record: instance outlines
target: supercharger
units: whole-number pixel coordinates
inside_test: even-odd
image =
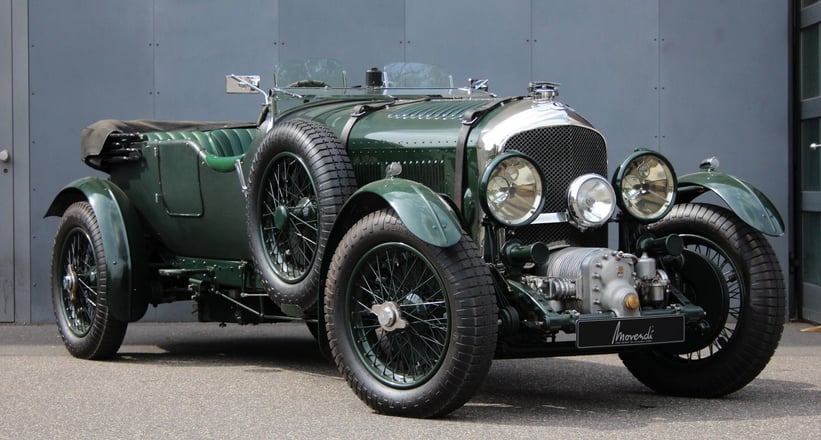
[[[552,309],[557,312],[575,310],[580,313],[606,313],[611,312],[618,317],[632,317],[641,315],[641,307],[651,307],[664,304],[669,294],[669,278],[663,270],[657,269],[655,259],[648,257],[646,253],[639,256],[606,248],[589,248],[569,247],[552,252],[542,271],[543,276],[527,275],[524,280],[530,287],[540,293],[549,303]]]

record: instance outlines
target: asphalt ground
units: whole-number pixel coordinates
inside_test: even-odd
[[[102,362],[73,359],[65,350],[54,325],[0,325],[0,439],[168,438],[455,439],[485,438],[570,439],[685,439],[732,438],[821,439],[821,333],[800,332],[809,324],[788,323],[777,353],[760,376],[741,391],[720,399],[689,399],[660,396],[644,388],[613,355],[564,358],[495,361],[482,389],[462,408],[439,420],[416,420],[377,415],[359,401],[332,365],[322,358],[304,325],[247,326],[189,323],[179,324],[132,323],[117,359]]]

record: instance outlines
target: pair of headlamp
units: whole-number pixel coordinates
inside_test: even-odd
[[[676,176],[668,161],[658,153],[648,150],[636,150],[617,169],[611,185],[604,177],[596,174],[586,174],[578,177],[569,186],[567,195],[569,219],[579,227],[585,229],[603,226],[612,216],[616,205],[640,222],[647,223],[655,221],[667,214],[672,207],[675,199]],[[500,155],[492,162],[483,175],[480,187],[482,204],[485,211],[501,224],[508,226],[524,226],[535,220],[541,212],[544,204],[543,181],[541,170],[532,160],[522,153],[512,151]]]
[[[498,222],[507,226],[521,226],[531,223],[541,214],[544,203],[543,180],[541,170],[529,157],[517,152],[507,152],[496,158],[487,169],[481,181],[481,199],[485,211]],[[584,228],[594,227],[605,223],[612,215],[615,205],[615,196],[608,182],[601,176],[594,174],[587,174],[576,179],[570,186],[568,193],[568,202],[571,218],[575,223]]]

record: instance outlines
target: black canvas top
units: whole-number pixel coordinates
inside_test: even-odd
[[[88,161],[89,156],[96,156],[100,154],[109,136],[115,133],[143,133],[173,131],[206,131],[227,128],[237,128],[256,127],[256,122],[246,122],[224,121],[220,122],[210,121],[171,121],[149,120],[117,120],[109,119],[98,121],[83,129],[81,137],[81,157],[83,161],[93,167],[98,168]]]

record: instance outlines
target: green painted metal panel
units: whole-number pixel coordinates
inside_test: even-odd
[[[778,237],[784,233],[784,222],[774,205],[761,191],[745,181],[731,175],[720,172],[698,172],[679,177],[679,193],[678,202],[689,201],[708,190],[713,192],[725,202],[740,218],[751,226],[765,234]]]
[[[109,301],[109,307],[113,315],[122,321],[134,321],[140,319],[145,313],[150,295],[148,264],[144,243],[143,230],[135,210],[127,196],[119,187],[110,181],[94,177],[86,177],[68,184],[55,198],[46,215],[60,215],[70,203],[83,199],[87,200],[92,207],[99,226],[106,258]]]
[[[447,247],[456,244],[462,236],[462,232],[457,214],[435,193],[424,185],[408,180],[396,178],[389,178],[373,182],[363,187],[352,196],[349,203],[357,203],[358,195],[365,193],[375,194],[385,200],[397,214],[411,233],[428,243],[436,246]]]
[[[199,157],[192,154],[191,148],[184,142],[169,142],[158,149],[159,175],[160,188],[159,199],[164,206],[167,214],[173,216],[181,216],[198,217],[203,215],[203,209],[202,196],[200,192]]]
[[[172,254],[193,257],[218,258],[240,260],[249,258],[245,221],[245,200],[236,170],[225,172],[212,169],[201,160],[194,149],[189,147],[174,149],[176,156],[174,163],[184,164],[189,162],[194,165],[180,169],[177,176],[171,177],[168,169],[162,176],[163,181],[161,186],[161,164],[167,147],[174,147],[173,143],[147,143],[142,148],[142,160],[136,163],[122,164],[112,169],[111,178],[127,195],[152,228],[147,232]],[[164,198],[170,196],[178,208],[188,199],[200,199],[202,207],[199,215],[183,216],[162,206]],[[166,183],[167,177],[176,180],[174,184]]]
[[[468,100],[436,99],[418,102],[412,97],[396,101],[381,95],[377,95],[369,101],[363,101],[361,96],[320,106],[295,109],[282,115],[283,119],[302,118],[315,120],[324,124],[341,137],[344,128],[356,106],[365,103],[372,105],[384,104],[385,108],[373,111],[359,118],[346,139],[349,156],[356,172],[358,185],[364,185],[384,177],[386,165],[396,161],[404,167],[402,177],[422,183],[436,192],[452,194],[453,190],[455,163],[454,149],[462,126],[461,118],[467,111],[486,104],[489,100],[481,98]],[[469,140],[469,146],[475,145],[476,135],[481,129],[482,124],[478,124]],[[468,176],[472,186],[476,178]]]

